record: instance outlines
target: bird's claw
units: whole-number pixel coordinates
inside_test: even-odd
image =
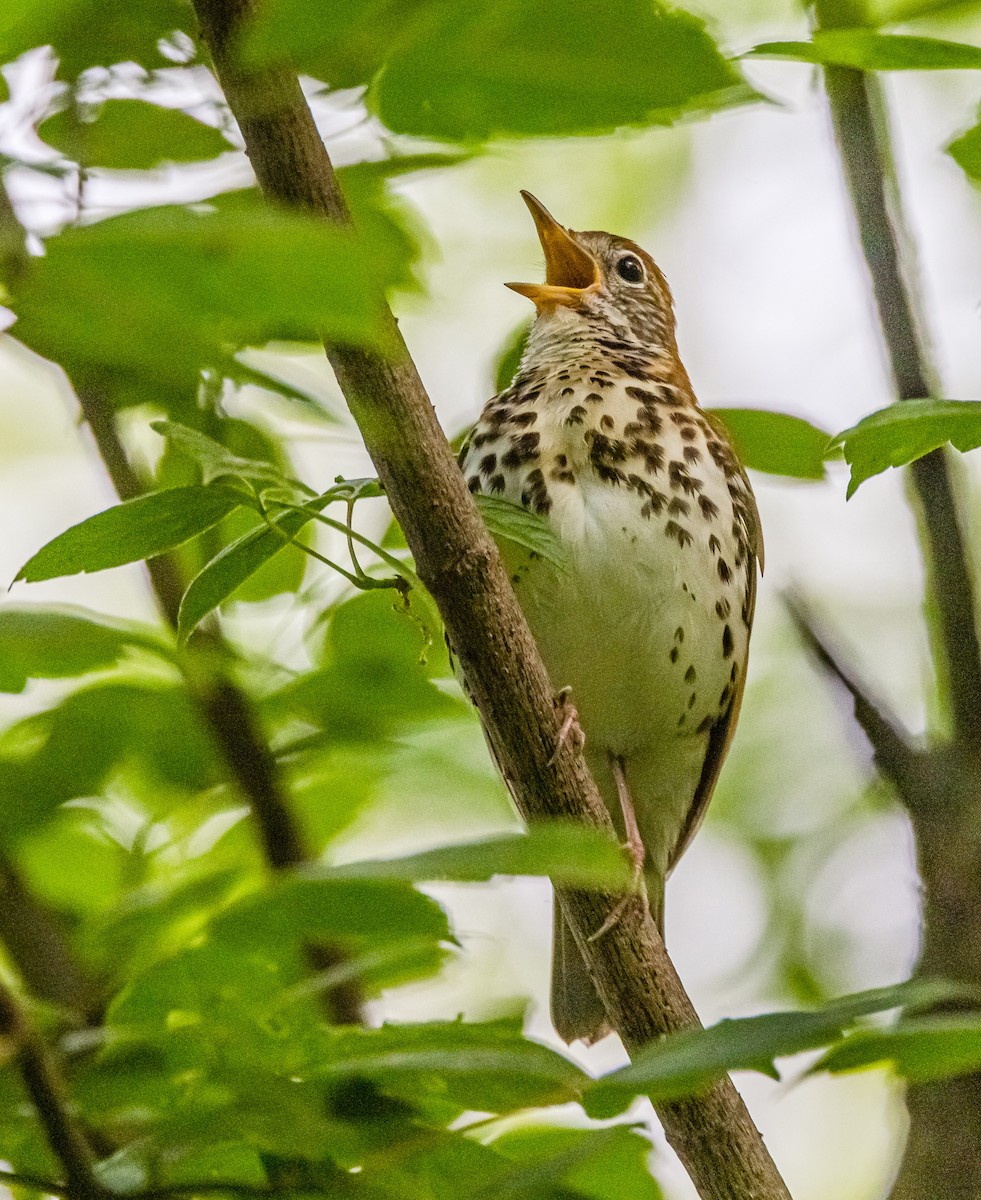
[[[570,702],[571,687],[566,686],[559,691],[553,700],[558,714],[562,717],[558,733],[555,750],[549,761],[550,766],[554,764],[562,748],[568,740],[579,753],[585,745],[585,735],[579,722],[577,708]]]

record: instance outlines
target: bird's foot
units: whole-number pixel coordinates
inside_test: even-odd
[[[590,936],[589,941],[596,940],[611,930],[619,921],[627,905],[634,896],[639,893],[646,908],[648,902],[646,888],[643,879],[643,869],[646,857],[646,851],[639,829],[626,777],[623,758],[611,753],[609,757],[610,766],[613,774],[621,807],[627,839],[624,848],[629,852],[634,868],[629,891],[620,900],[597,931]]]
[[[553,702],[561,722],[559,727],[555,750],[549,761],[549,765],[553,765],[565,743],[569,740],[577,752],[582,750],[585,744],[585,735],[579,722],[578,711],[571,701],[571,687],[567,686],[559,691],[555,697]]]

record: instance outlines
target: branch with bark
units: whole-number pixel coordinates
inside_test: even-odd
[[[434,597],[496,755],[525,819],[571,817],[612,834],[612,822],[581,757],[569,739],[559,745],[552,689],[501,562],[456,465],[424,387],[393,319],[389,318],[389,357],[350,345],[325,344],[326,352],[410,547],[419,576]],[[258,183],[269,201],[306,210],[336,223],[349,223],[350,216],[328,156],[294,73],[284,68],[250,73],[235,60],[235,40],[250,0],[194,0],[201,31],[232,112],[237,118]],[[616,926],[601,939],[589,940],[618,902],[617,898],[567,889],[558,896],[612,1023],[632,1051],[669,1032],[696,1027],[699,1022],[642,899],[635,897],[623,909]],[[668,1137],[703,1198],[769,1200],[789,1195],[738,1093],[727,1078],[698,1098],[659,1106],[658,1111]]]
[[[934,659],[942,691],[949,697],[951,737],[910,759],[909,744],[836,663],[826,646],[819,650],[835,676],[853,693],[858,721],[872,745],[880,765],[907,805],[915,837],[924,898],[923,937],[918,973],[981,985],[981,858],[976,826],[977,796],[981,786],[981,668],[975,591],[962,523],[965,507],[958,496],[947,452],[938,449],[910,465],[909,478],[918,511],[922,547],[927,566],[928,607],[935,616]],[[829,66],[823,72],[833,126],[898,398],[904,400],[935,395],[934,378],[901,249],[909,240],[903,235],[901,208],[893,176],[886,111],[876,78],[857,69]],[[913,1200],[942,1195],[953,1200],[974,1200],[981,1192],[981,1074],[936,1083],[918,1084],[909,1089],[910,1133],[892,1200]],[[817,0],[819,28],[863,25],[867,17],[861,0]]]

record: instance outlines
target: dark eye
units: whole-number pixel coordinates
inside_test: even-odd
[[[624,281],[633,284],[643,283],[645,279],[645,271],[642,263],[638,257],[627,253],[616,262],[616,272]]]

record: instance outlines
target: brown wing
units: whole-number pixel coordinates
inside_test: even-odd
[[[668,864],[669,874],[690,844],[703,820],[720,774],[734,735],[744,693],[747,672],[743,669],[728,707],[711,729],[701,776],[688,814]],[[764,550],[761,526],[756,501],[745,473],[741,471],[746,487],[751,509],[749,534],[751,554],[748,577],[746,607],[751,631],[755,610],[757,584],[756,565],[762,576],[764,565]]]

